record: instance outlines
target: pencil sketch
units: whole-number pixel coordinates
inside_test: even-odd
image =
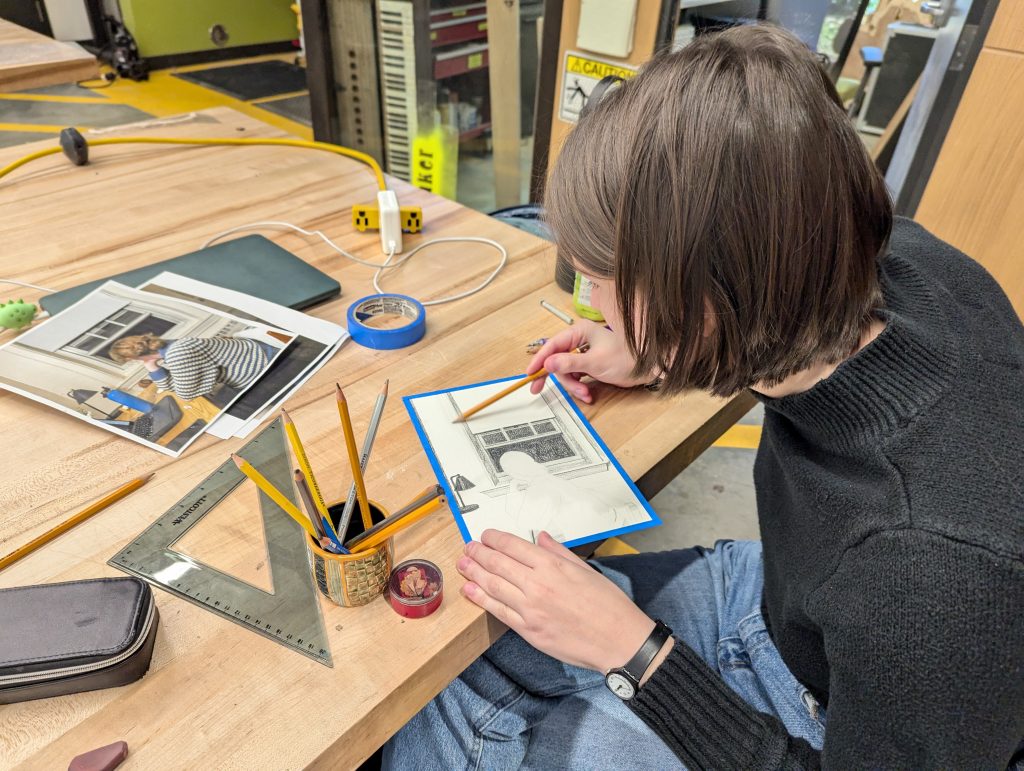
[[[408,407],[420,429],[428,451],[441,469],[465,537],[477,539],[486,528],[502,529],[533,541],[544,530],[560,541],[574,544],[659,523],[647,504],[611,460],[590,427],[573,408],[564,394],[550,379],[537,397],[522,388],[464,422],[453,423],[453,418],[506,386],[506,381],[405,398]]]

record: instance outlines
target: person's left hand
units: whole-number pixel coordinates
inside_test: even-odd
[[[654,622],[611,581],[544,532],[540,534],[536,545],[509,533],[489,529],[482,534],[481,541],[468,543],[456,566],[467,580],[462,590],[463,595],[502,621],[537,649],[566,663],[603,672],[624,665],[639,649],[654,628]]]

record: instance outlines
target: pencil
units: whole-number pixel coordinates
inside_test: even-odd
[[[574,323],[574,319],[566,313],[557,308],[545,300],[540,300],[540,305],[568,325],[572,325]]]
[[[360,460],[360,470],[365,474],[388,394],[389,380],[386,380],[377,398],[368,428],[364,438]],[[339,523],[338,530],[339,540],[343,541],[347,532],[356,501],[357,493],[355,482],[352,482],[348,495]]]
[[[250,464],[238,455],[233,453],[231,458],[242,473],[246,476],[275,503],[298,523],[310,535],[315,539],[318,538],[308,518],[303,515],[293,503]]]
[[[327,534],[322,523],[320,521],[320,517],[313,502],[310,490],[303,474],[300,469],[294,469],[294,480],[304,512],[310,520],[316,532],[318,538],[326,538]]]
[[[453,423],[465,422],[471,416],[491,405],[522,387],[538,379],[546,376],[550,374],[546,369],[542,368],[536,372],[521,379],[494,395],[486,399],[477,405],[463,412],[453,420]],[[579,346],[570,353],[581,353],[586,350],[585,346]]]
[[[286,410],[282,407],[281,414],[285,430],[297,461],[307,483],[315,509],[321,521],[326,520],[328,529],[327,536],[336,539],[325,502],[315,478],[312,468],[298,434],[296,426]]]
[[[377,523],[368,530],[353,537],[348,545],[350,550],[353,544],[358,544],[385,527],[401,519],[443,495],[443,488],[436,484],[428,487],[417,497],[382,521]]]
[[[338,538],[328,517],[321,517],[316,510],[309,487],[301,470],[297,469],[293,472],[295,481],[303,507],[318,534],[319,540],[322,547],[337,553],[349,554],[348,550],[343,547]]]
[[[386,520],[377,524],[368,531],[352,539],[346,546],[354,553],[371,549],[385,542],[398,532],[417,522],[446,502],[446,498],[442,496],[433,499],[404,515],[393,515]]]
[[[336,384],[336,395],[339,413],[341,420],[347,452],[356,488],[362,522],[365,530],[369,530],[373,525],[364,482],[361,470],[350,416],[346,399],[340,385]]]
[[[427,487],[415,498],[398,511],[393,513],[389,519],[393,517],[399,517],[409,513],[413,510],[438,497],[444,494],[443,489],[440,485],[435,484]]]
[[[0,570],[4,569],[101,511],[141,487],[153,477],[151,473],[126,483],[71,517],[0,559]]]

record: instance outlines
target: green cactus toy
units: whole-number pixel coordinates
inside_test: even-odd
[[[35,317],[38,308],[33,304],[26,303],[21,299],[15,300],[10,300],[6,303],[0,305],[0,328],[17,330],[29,325]]]

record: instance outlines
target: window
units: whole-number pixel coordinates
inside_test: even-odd
[[[517,424],[500,429],[494,429],[475,435],[476,440],[482,443],[493,470],[499,473],[504,473],[499,460],[503,454],[510,451],[517,451],[527,453],[539,463],[546,464],[577,458],[577,454],[557,426],[554,420],[543,420],[530,423]]]
[[[101,358],[110,361],[109,350],[114,341],[124,336],[150,333],[160,336],[175,327],[177,322],[141,311],[126,309],[121,309],[60,349],[64,351],[92,357]]]

